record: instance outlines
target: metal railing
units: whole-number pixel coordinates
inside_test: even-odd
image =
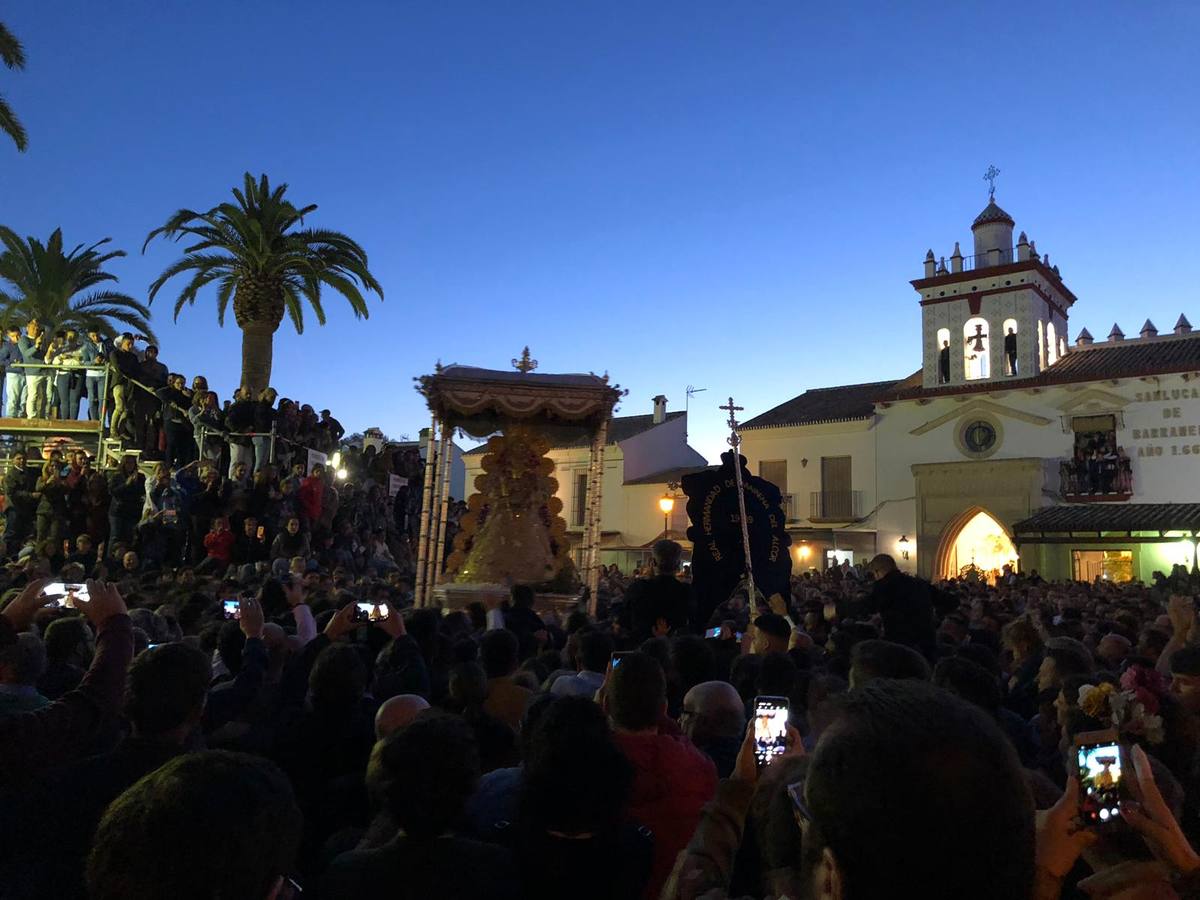
[[[799,514],[796,494],[787,493],[782,495],[781,501],[785,515],[785,520],[790,522],[798,520]]]
[[[862,517],[862,491],[847,490],[849,491],[815,491],[810,493],[810,506],[809,519],[816,521],[854,521]]]
[[[934,277],[938,276],[963,272],[975,271],[1011,263],[1018,260],[1014,249],[997,248],[982,254],[958,257],[947,257],[939,258],[935,264]],[[1029,259],[1037,258],[1035,254],[1030,254]],[[928,264],[929,260],[925,259],[923,263]]]
[[[1128,457],[1118,457],[1106,459],[1077,461],[1072,459],[1064,459],[1059,461],[1059,492],[1062,499],[1079,501],[1120,500],[1130,499],[1134,491],[1131,466]]]

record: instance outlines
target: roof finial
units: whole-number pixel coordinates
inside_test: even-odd
[[[989,183],[989,202],[994,202],[995,181],[1001,170],[990,164],[982,179]]]
[[[519,359],[515,358],[510,361],[514,368],[523,374],[527,374],[537,368],[539,362],[535,359],[531,359],[529,347],[525,346],[522,355]]]

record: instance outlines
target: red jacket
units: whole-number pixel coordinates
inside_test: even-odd
[[[230,564],[232,560],[232,551],[235,541],[235,537],[231,531],[227,529],[221,532],[210,532],[205,535],[204,542],[208,557],[213,558],[226,565]]]
[[[312,521],[319,519],[321,515],[324,489],[324,482],[320,477],[310,476],[302,480],[298,493],[298,499],[302,514],[305,519]]]
[[[642,735],[618,733],[615,737],[617,744],[635,769],[635,778],[627,812],[630,819],[650,829],[654,837],[654,856],[650,878],[643,896],[648,900],[658,898],[680,851],[686,848],[702,815],[703,808],[715,795],[718,779],[714,763],[685,737],[660,734]]]

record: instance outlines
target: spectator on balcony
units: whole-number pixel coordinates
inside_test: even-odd
[[[938,375],[940,384],[947,384],[950,380],[950,346],[948,340],[943,340],[942,347],[939,352]]]
[[[4,372],[4,417],[15,418],[20,416],[24,406],[25,374],[20,364],[23,360],[19,347],[21,332],[19,327],[12,325],[6,331],[7,338],[0,348],[0,365]]]
[[[48,404],[55,418],[74,420],[78,414],[78,396],[75,389],[76,385],[74,365],[78,363],[80,350],[76,338],[76,331],[57,331],[45,352],[45,362],[64,365],[68,367],[54,370],[46,376],[51,380],[46,386],[54,386]]]
[[[18,345],[23,364],[27,365],[25,377],[25,414],[27,418],[40,418],[46,415],[46,389],[48,378],[44,369],[40,367],[44,362],[47,341],[38,321],[32,318],[27,325],[25,334],[20,337]]]
[[[140,381],[149,388],[156,390],[166,386],[168,382],[168,368],[158,360],[159,349],[156,345],[150,344],[145,349],[143,358],[141,362],[141,376]]]
[[[1014,377],[1017,373],[1017,337],[1015,328],[1009,327],[1004,338],[1004,349],[1009,375]]]
[[[1132,494],[1132,477],[1131,460],[1122,447],[1118,446],[1116,451],[1117,457],[1117,492],[1126,495]]]
[[[1106,444],[1101,459],[1101,472],[1103,492],[1107,494],[1114,492],[1118,476],[1118,456],[1112,444]]]
[[[105,350],[104,343],[98,331],[89,330],[85,341],[82,342],[79,353],[79,361],[89,367],[83,371],[83,389],[88,401],[88,419],[92,421],[100,421],[101,398],[106,371],[102,364],[105,359]]]
[[[272,440],[270,434],[275,424],[276,412],[274,405],[277,396],[275,390],[269,387],[260,392],[254,407],[253,424],[254,437],[253,444],[255,460],[254,465],[254,474],[258,473],[267,465],[273,462],[271,455]]]
[[[185,391],[185,380],[182,374],[172,373],[168,375],[167,385],[157,391],[157,395],[162,402],[162,416],[166,447],[166,460],[174,469],[184,465],[196,458],[192,427],[187,414],[192,400]]]
[[[336,449],[345,432],[344,428],[338,420],[332,417],[330,410],[325,409],[320,412],[321,417],[320,426],[325,434],[325,439],[324,444],[328,451]]]
[[[215,461],[219,461],[222,450],[221,432],[224,426],[216,392],[207,391],[194,395],[202,398],[199,402],[195,402],[189,412],[189,418],[192,423],[195,443],[201,459]]]
[[[134,435],[132,429],[127,429],[127,419],[130,412],[130,400],[135,389],[131,381],[137,379],[141,373],[139,360],[133,349],[134,340],[132,334],[124,333],[117,340],[109,358],[114,370],[111,375],[112,381],[113,411],[110,427],[113,434],[122,437]]]
[[[248,465],[252,462],[252,440],[248,435],[254,431],[257,402],[251,399],[249,389],[240,386],[234,393],[233,401],[225,415],[230,456],[229,471],[231,478],[235,466],[242,462]]]

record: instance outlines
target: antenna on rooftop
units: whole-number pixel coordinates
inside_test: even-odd
[[[690,400],[693,395],[708,390],[705,388],[697,388],[689,384],[686,388],[685,411],[685,421],[686,419],[686,415],[690,408]],[[687,429],[685,424],[685,442],[687,438]]]

